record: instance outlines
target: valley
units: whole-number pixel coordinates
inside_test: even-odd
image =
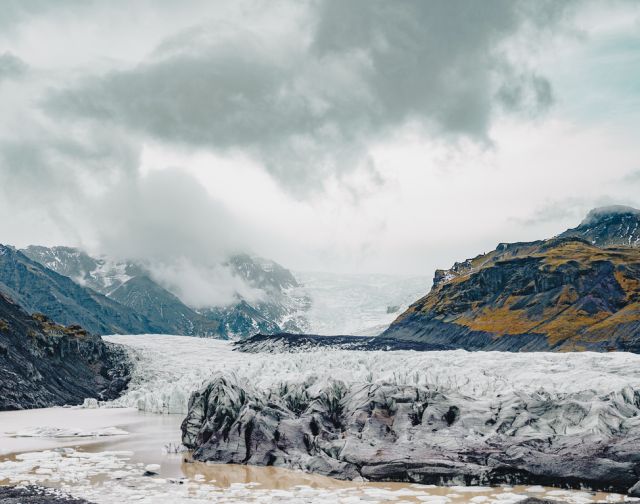
[[[342,481],[284,467],[213,464],[192,461],[189,452],[173,453],[173,449],[182,443],[180,426],[186,414],[189,391],[199,387],[213,375],[234,378],[254,391],[280,390],[284,382],[293,388],[315,376],[318,383],[333,379],[350,384],[363,383],[416,384],[412,369],[421,369],[417,383],[453,397],[461,407],[460,422],[468,422],[470,413],[461,397],[499,398],[508,405],[512,393],[531,397],[541,394],[601,397],[612,391],[639,386],[637,358],[628,354],[608,355],[586,353],[569,355],[533,354],[535,366],[525,375],[517,372],[526,356],[514,353],[512,359],[494,352],[482,356],[480,361],[468,352],[443,353],[331,351],[306,354],[246,354],[234,351],[229,343],[208,339],[160,335],[152,336],[113,336],[108,341],[123,345],[136,363],[129,390],[120,399],[103,403],[100,408],[69,408],[0,412],[0,484],[37,484],[100,504],[137,501],[150,502],[170,498],[172,502],[321,502],[356,503],[361,502],[514,503],[532,496],[577,504],[603,501],[614,502],[631,499],[620,494],[561,489],[535,485],[506,484],[495,486],[464,486],[463,479],[446,487],[405,483]],[[622,411],[616,403],[607,405],[606,411],[594,406],[591,416],[576,424],[567,417],[566,432],[577,432],[599,418],[607,418],[601,432],[616,426]],[[190,362],[196,372],[189,374],[183,363]],[[397,375],[396,368],[406,369],[406,375]],[[145,477],[147,469],[155,474]]]

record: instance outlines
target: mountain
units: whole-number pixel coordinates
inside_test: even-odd
[[[505,350],[512,351],[623,350],[640,352],[640,248],[625,246],[595,246],[593,241],[607,245],[616,239],[633,244],[634,225],[620,229],[620,220],[629,221],[630,212],[596,210],[576,229],[593,239],[589,240],[573,236],[574,230],[552,239],[525,243],[501,244],[493,251],[456,264],[449,270],[436,271],[433,287],[427,295],[414,303],[392,323],[382,336],[472,350]]]
[[[290,271],[275,262],[245,254],[232,255],[223,265],[250,287],[263,294],[259,299],[250,301],[238,296],[235,302],[225,306],[191,307],[182,302],[177,296],[152,278],[148,267],[137,261],[118,261],[105,256],[93,257],[80,249],[69,247],[54,247],[30,246],[20,251],[27,257],[83,286],[88,287],[133,310],[148,321],[149,325],[155,328],[154,332],[173,334],[207,336],[236,339],[251,336],[257,333],[272,333],[285,331],[302,332],[308,329],[308,322],[304,315],[310,305],[310,299],[299,291],[301,286]]]
[[[144,273],[144,269],[132,262],[113,261],[105,257],[96,258],[77,248],[60,246],[50,247],[31,245],[21,251],[24,255],[50,269],[73,280],[73,281],[103,294],[108,295],[128,280]]]
[[[625,206],[618,205],[593,209],[578,227],[563,232],[559,237],[580,237],[599,247],[618,246],[640,246],[640,210]]]
[[[145,267],[132,261],[117,261],[104,257],[96,258],[77,248],[58,246],[52,248],[32,245],[20,251],[25,255],[49,269],[68,277],[76,283],[102,293],[111,300],[130,309],[147,320],[151,332],[185,335],[217,336],[226,337],[219,330],[220,324],[203,316],[187,306],[173,294],[152,280],[149,276]]]
[[[110,293],[109,297],[125,306],[133,309],[161,328],[162,333],[185,335],[215,336],[220,334],[220,324],[214,320],[210,320],[188,307],[175,296],[145,275],[140,275],[132,278],[123,283]]]
[[[67,277],[47,268],[11,247],[0,245],[0,292],[11,298],[30,313],[40,312],[58,323],[66,325],[79,324],[90,332],[96,334],[127,333],[131,334],[157,332],[161,329],[139,313],[91,289],[80,286]]]
[[[264,293],[261,300],[250,302],[241,302],[234,306],[227,313],[226,320],[239,327],[243,327],[243,319],[246,323],[250,318],[255,322],[248,331],[238,333],[244,336],[251,336],[259,332],[265,333],[290,332],[307,332],[310,327],[306,312],[310,309],[311,300],[303,291],[302,286],[290,271],[273,261],[246,254],[238,254],[231,257],[226,264],[235,274],[241,278],[250,286]],[[237,321],[232,320],[237,317]]]
[[[90,397],[105,399],[115,398],[128,382],[126,360],[122,351],[115,345],[104,343],[100,337],[90,335],[79,326],[65,327],[54,323],[41,314],[30,315],[4,295],[0,293],[0,410],[7,410],[45,407],[54,405],[77,404]]]

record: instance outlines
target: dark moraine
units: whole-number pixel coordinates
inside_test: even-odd
[[[45,488],[33,486],[23,487],[6,487],[0,486],[0,504],[92,504],[84,499],[77,499],[66,495],[61,492]]]
[[[252,337],[234,343],[234,349],[243,352],[251,353],[264,352],[302,352],[317,349],[348,350],[375,351],[410,350],[423,351],[449,350],[454,347],[441,344],[428,343],[415,341],[409,341],[380,337],[341,336],[327,336],[304,334],[279,333],[270,335],[258,334]]]
[[[423,386],[365,383],[347,385],[342,382],[319,383],[295,381],[267,390],[258,390],[249,383],[239,383],[233,374],[219,375],[191,396],[187,416],[182,426],[182,443],[194,450],[193,457],[198,461],[287,467],[343,479],[359,479],[437,484],[493,485],[508,484],[532,484],[636,493],[633,488],[640,479],[640,429],[635,428],[640,410],[640,391],[627,390],[601,396],[587,391],[557,395],[544,392],[512,392],[492,399],[468,397],[455,390],[439,390]],[[601,426],[581,425],[592,404],[598,405]],[[557,425],[560,432],[533,436],[530,426],[538,425]]]
[[[112,399],[118,396],[129,381],[129,364],[125,353],[119,346],[104,342],[99,336],[91,335],[78,326],[62,326],[39,314],[30,315],[8,298],[0,294],[0,410],[13,410],[82,403],[85,398]]]

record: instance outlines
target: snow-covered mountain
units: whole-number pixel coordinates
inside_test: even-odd
[[[251,289],[261,294],[254,300],[245,299],[238,292],[235,302],[219,305],[193,307],[182,301],[173,289],[155,278],[150,267],[140,262],[115,260],[106,256],[94,257],[79,249],[70,247],[54,247],[30,246],[21,251],[29,258],[85,287],[92,289],[134,310],[153,322],[165,332],[183,335],[199,335],[233,339],[249,336],[259,332],[267,334],[281,331],[305,332],[309,326],[304,314],[309,309],[310,301],[301,290],[301,286],[291,272],[273,261],[244,254],[234,255],[221,265]]]
[[[596,208],[590,211],[584,220],[576,227],[563,232],[559,237],[580,237],[599,247],[618,246],[640,246],[640,210],[627,206],[615,205],[611,206]]]
[[[420,276],[399,276],[374,274],[350,275],[327,273],[293,272],[273,261],[246,254],[235,254],[219,266],[228,269],[233,276],[250,290],[260,295],[250,298],[238,293],[233,303],[194,306],[182,299],[178,291],[158,278],[149,266],[137,261],[119,261],[106,256],[95,257],[77,248],[30,246],[21,251],[29,258],[83,286],[98,292],[134,310],[145,317],[165,333],[208,336],[235,339],[253,335],[257,333],[270,334],[279,332],[325,334],[377,335],[387,328],[396,316],[424,291],[430,279]]]
[[[78,284],[92,289],[103,294],[108,295],[132,278],[144,274],[144,269],[132,262],[112,260],[105,256],[101,257],[93,257],[78,248],[61,246],[49,247],[32,245],[21,250],[27,257],[60,274],[68,277]]]

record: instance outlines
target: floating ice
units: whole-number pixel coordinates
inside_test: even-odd
[[[43,427],[26,428],[12,433],[7,433],[11,437],[24,437],[47,438],[61,438],[84,437],[122,436],[130,434],[126,431],[115,427],[109,427],[88,431],[80,429],[52,427],[43,426]]]

